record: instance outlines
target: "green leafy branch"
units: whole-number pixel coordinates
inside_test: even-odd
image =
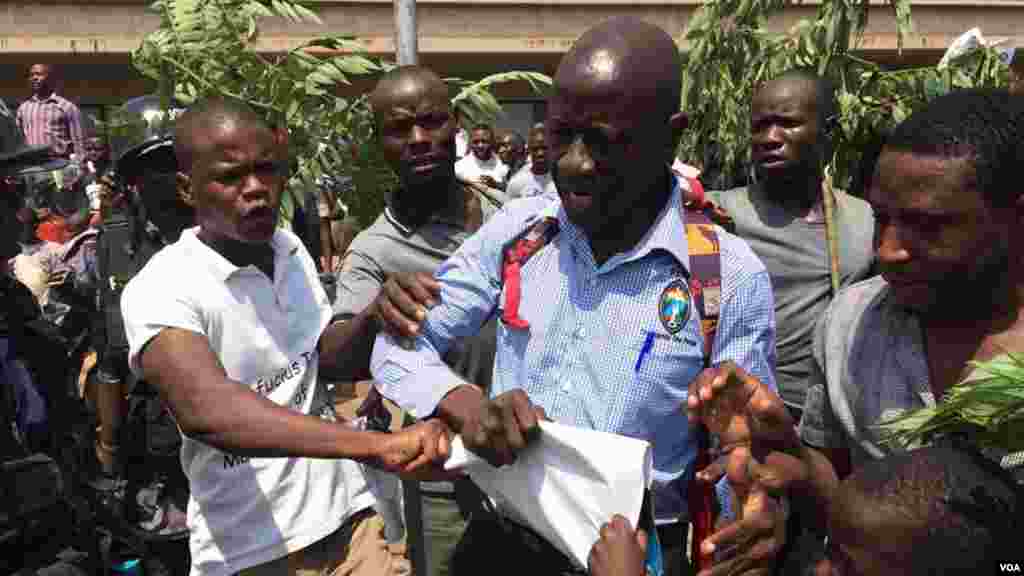
[[[138,71],[160,83],[168,107],[172,98],[185,105],[205,97],[216,96],[243,101],[265,113],[274,124],[288,128],[290,146],[297,168],[294,177],[309,189],[328,176],[350,175],[356,184],[342,199],[363,224],[369,224],[379,213],[390,190],[396,186],[397,178],[380,158],[374,142],[373,117],[365,95],[347,96],[339,90],[352,84],[353,78],[377,75],[393,68],[393,64],[369,55],[362,44],[353,36],[325,34],[280,54],[266,54],[258,49],[261,21],[274,18],[298,24],[323,24],[318,14],[303,2],[292,0],[157,0],[150,5],[161,17],[160,28],[146,36],[131,58]],[[530,72],[513,72],[493,75],[476,82],[450,78],[451,85],[460,90],[451,103],[475,120],[492,119],[502,111],[493,91],[496,84],[524,80],[539,94],[551,83],[547,76]]]
[[[895,446],[906,446],[928,441],[933,437],[953,433],[964,433],[981,446],[995,446],[1011,452],[1024,451],[1024,356],[1011,353],[988,362],[971,362],[974,371],[967,379],[947,391],[943,400],[935,406],[918,410],[886,421],[881,424],[883,441]]]
[[[790,67],[807,67],[831,78],[836,85],[839,116],[831,172],[837,186],[846,188],[852,183],[864,150],[870,148],[880,135],[933,97],[955,88],[1006,84],[1006,67],[993,48],[982,48],[964,55],[944,70],[934,66],[892,71],[856,55],[868,22],[868,3],[863,0],[823,0],[813,19],[801,19],[785,34],[772,34],[766,27],[769,18],[779,15],[789,3],[783,0],[707,0],[694,16],[684,36],[690,47],[684,66],[683,107],[691,116],[691,124],[680,145],[680,156],[703,166],[708,186],[722,188],[745,184],[748,180],[750,139],[749,104],[757,85]],[[890,0],[889,5],[896,15],[898,48],[913,30],[909,0]]]

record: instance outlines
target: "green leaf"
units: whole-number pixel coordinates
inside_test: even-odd
[[[361,55],[349,55],[345,56],[333,58],[332,62],[343,74],[355,75],[362,75],[377,71],[381,68],[375,62]]]
[[[264,17],[273,17],[276,15],[261,2],[253,0],[246,4],[246,9],[255,16]]]
[[[293,3],[292,6],[296,14],[301,20],[321,25],[324,23],[315,12],[298,3]]]

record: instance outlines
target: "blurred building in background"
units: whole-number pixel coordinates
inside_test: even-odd
[[[651,21],[679,39],[699,2],[692,0],[418,0],[420,61],[443,75],[475,79],[491,73],[515,69],[553,73],[560,57],[582,31],[611,16],[630,14]],[[79,103],[85,111],[102,116],[102,106],[114,105],[154,89],[130,67],[129,55],[145,33],[158,25],[158,16],[148,10],[149,0],[7,0],[0,4],[0,97],[15,105],[28,96],[27,67],[36,61],[58,64],[63,78],[61,94]],[[866,57],[898,66],[937,62],[948,45],[967,28],[979,27],[988,39],[1005,39],[1009,45],[1024,46],[1024,0],[926,0],[913,2],[914,34],[905,41],[903,55],[897,55],[894,13],[884,3],[874,0],[863,46]],[[391,0],[314,0],[309,3],[319,11],[325,23],[323,27],[268,21],[259,42],[269,52],[287,50],[304,40],[327,32],[353,35],[364,41],[371,53],[393,55],[393,9]],[[528,88],[509,86],[499,93],[507,112],[498,127],[513,127],[522,132],[544,115],[543,103],[529,94]],[[780,31],[788,29],[800,18],[814,15],[815,0],[789,7],[770,27]]]

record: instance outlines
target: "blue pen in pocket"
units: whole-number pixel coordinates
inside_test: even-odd
[[[645,358],[650,352],[654,344],[655,334],[653,331],[648,331],[643,344],[636,361],[634,368],[634,373],[639,373],[643,362]]]

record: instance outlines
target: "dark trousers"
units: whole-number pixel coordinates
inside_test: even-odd
[[[503,573],[502,567],[515,568],[515,573],[533,576],[567,576],[586,575],[588,571],[575,568],[569,559],[534,531],[502,518],[489,511],[475,513],[457,546],[451,561],[451,576],[475,576]],[[680,523],[657,528],[664,558],[665,576],[692,576],[693,572],[686,557],[686,543],[687,523]]]

